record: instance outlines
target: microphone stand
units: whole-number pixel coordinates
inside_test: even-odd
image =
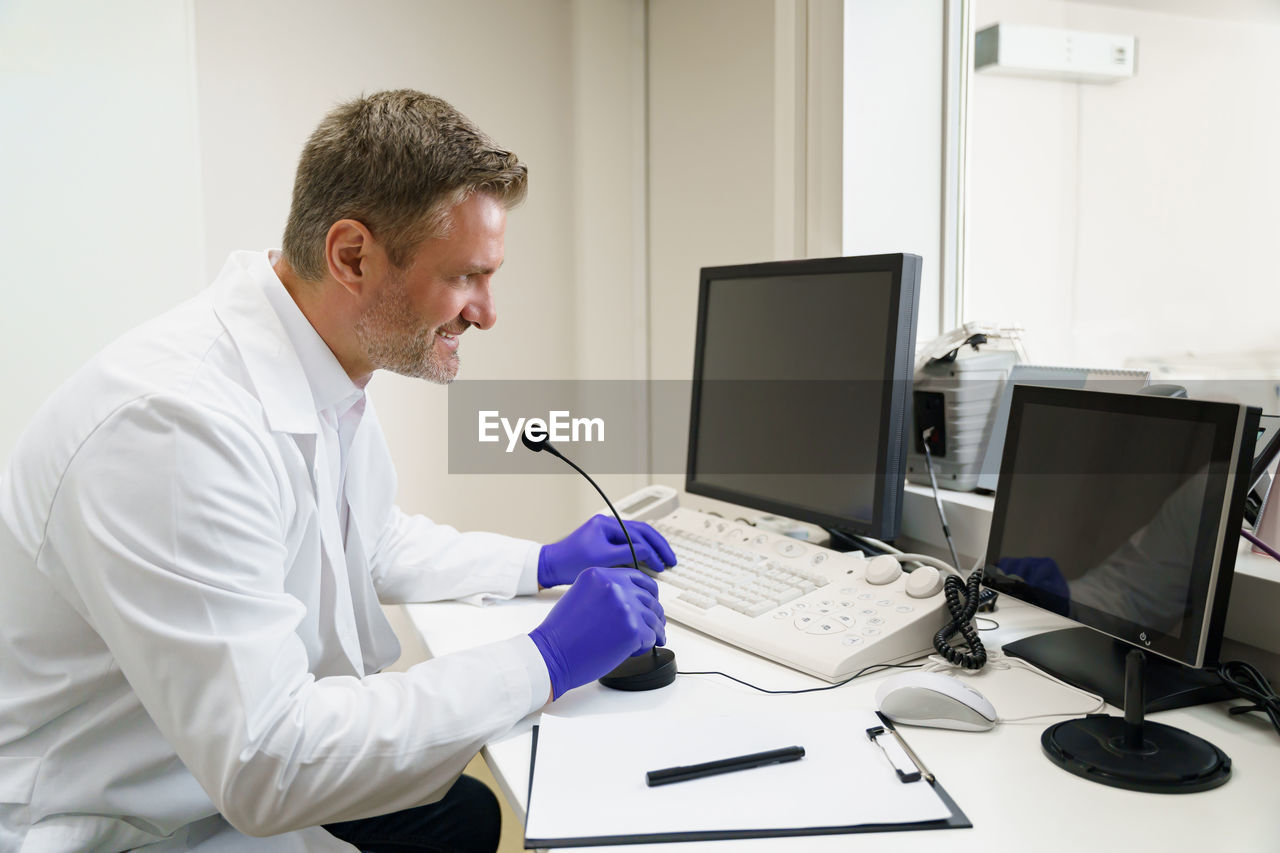
[[[629,658],[609,673],[599,679],[600,683],[609,688],[628,691],[638,691],[654,689],[666,686],[674,681],[676,670],[674,652],[666,648],[660,649],[655,643],[650,656],[635,657]],[[594,480],[580,467],[560,452],[546,439],[537,440],[530,438],[526,432],[522,432],[522,442],[526,448],[534,452],[546,451],[565,462],[588,481],[602,498],[620,526],[629,547],[634,568],[641,571],[631,536],[620,516],[607,496]]]

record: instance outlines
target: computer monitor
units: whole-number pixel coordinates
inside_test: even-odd
[[[909,418],[921,258],[908,253],[703,268],[701,275],[686,477],[686,491],[855,534],[891,541],[899,533],[905,477],[906,429]]]
[[[1120,707],[1124,700],[1124,655],[1133,646],[1153,654],[1147,668],[1147,710],[1155,711],[1227,697],[1217,676],[1200,669],[1218,661],[1260,410],[1237,404],[1037,386],[1014,388],[985,563],[985,584],[999,592],[1064,615],[1081,626],[1030,637],[1004,646],[1005,650]]]

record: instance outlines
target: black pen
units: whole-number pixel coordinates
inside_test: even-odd
[[[798,760],[806,754],[804,748],[797,745],[773,750],[686,766],[678,766],[646,772],[646,783],[651,787],[774,764]]]

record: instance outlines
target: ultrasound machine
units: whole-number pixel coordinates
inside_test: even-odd
[[[1141,719],[1144,712],[1221,699],[1231,694],[1216,671],[1260,411],[1240,404],[1024,385],[1013,391],[987,553],[973,573],[930,555],[902,553],[892,545],[901,532],[907,445],[912,441],[911,393],[921,262],[917,255],[895,254],[705,268],[701,272],[685,488],[688,493],[820,526],[832,534],[831,548],[677,504],[673,491],[651,486],[619,503],[625,517],[649,520],[668,538],[679,564],[656,575],[669,619],[833,683],[876,665],[906,661],[937,648],[939,631],[956,617],[955,600],[973,596],[978,578],[988,589],[1067,617],[1076,627],[1011,643],[1004,651],[1127,709],[1118,729],[1084,730],[1066,724],[1045,752],[1072,772],[1121,787],[1168,791],[1138,769],[1148,748],[1195,767],[1182,789],[1220,785],[1228,772],[1209,743]],[[1104,744],[1091,753],[1082,739]]]

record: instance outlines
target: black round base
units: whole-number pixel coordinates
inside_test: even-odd
[[[600,684],[613,689],[631,691],[642,691],[665,687],[674,681],[676,674],[675,656],[671,650],[664,648],[655,648],[656,654],[647,654],[629,658],[609,673],[599,679]]]
[[[1231,759],[1207,740],[1177,728],[1147,721],[1142,724],[1142,745],[1138,750],[1125,747],[1126,726],[1123,717],[1093,715],[1059,723],[1044,731],[1041,740],[1042,748],[1049,759],[1075,775],[1114,787],[1153,793],[1190,793],[1216,788],[1230,778]]]

